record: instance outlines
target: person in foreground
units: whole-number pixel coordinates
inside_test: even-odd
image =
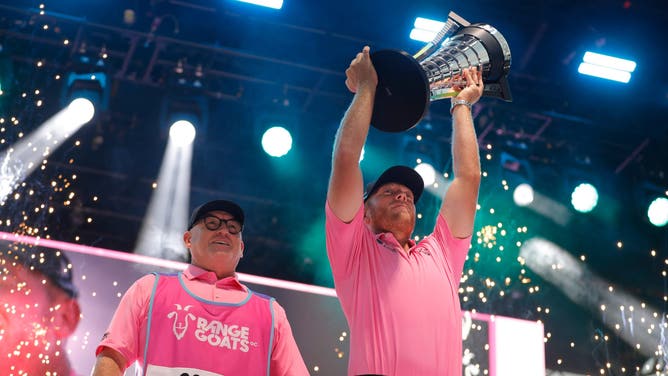
[[[1,241],[0,250],[0,331],[0,375],[60,375],[69,376],[75,374],[65,350],[66,341],[74,332],[80,320],[80,307],[77,300],[78,292],[73,283],[72,266],[69,260],[62,251],[17,243],[9,244]]]
[[[252,291],[238,281],[235,270],[244,250],[242,235],[245,214],[238,205],[230,201],[217,200],[205,203],[194,210],[183,239],[191,255],[191,263],[183,272],[172,274],[149,274],[136,281],[124,295],[101,342],[96,350],[97,360],[92,375],[119,375],[134,362],[138,360],[144,375],[198,375],[202,376],[233,375],[309,375],[296,343],[284,310],[273,298]]]
[[[415,204],[424,190],[424,184],[419,174],[409,167],[395,166],[388,169],[364,192],[362,175],[358,161],[369,130],[378,79],[369,55],[369,48],[365,47],[351,63],[346,72],[348,89],[355,94],[336,134],[326,207],[326,245],[338,296],[351,330],[348,374],[353,375],[418,375],[459,376],[462,372],[462,344],[461,311],[458,294],[459,282],[471,240],[481,174],[478,147],[470,106],[479,100],[483,91],[482,75],[476,68],[463,71],[466,84],[452,101],[453,132],[452,137],[453,179],[445,194],[433,232],[416,244],[412,239],[416,218]]]

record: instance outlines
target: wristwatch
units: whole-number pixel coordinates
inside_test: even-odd
[[[451,101],[451,106],[450,113],[452,114],[453,111],[456,106],[461,105],[465,105],[471,112],[471,110],[473,103],[467,101],[462,99],[455,99]]]

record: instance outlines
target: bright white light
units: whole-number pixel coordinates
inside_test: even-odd
[[[361,151],[360,156],[360,157],[358,162],[362,162],[363,158],[364,160],[365,153],[365,149],[364,145]]]
[[[414,28],[410,31],[410,37],[411,39],[423,42],[432,42],[440,30],[444,27],[445,23],[440,21],[433,20],[420,17],[416,17],[414,24]]]
[[[601,306],[612,307],[635,307],[633,314],[625,317],[624,314],[605,314],[603,323],[630,346],[637,346],[638,351],[645,356],[654,356],[657,346],[661,346],[662,337],[659,333],[665,325],[661,320],[662,316],[657,316],[653,312],[661,312],[661,308],[653,307],[644,303],[637,297],[624,290],[623,286],[615,286],[614,293],[610,291],[611,282],[596,274],[587,267],[587,263],[581,261],[572,255],[576,252],[564,249],[549,240],[541,238],[532,238],[527,240],[521,245],[519,255],[527,266],[544,280],[560,290],[575,303],[587,309],[596,316],[601,317]],[[655,333],[648,332],[645,328],[657,328]]]
[[[420,29],[437,33],[445,26],[445,22],[429,19],[421,17],[416,17],[414,24],[415,29]]]
[[[595,187],[588,183],[582,183],[577,186],[573,191],[571,195],[571,203],[575,210],[583,213],[587,213],[593,210],[596,206],[599,198],[598,193]]]
[[[284,127],[276,126],[265,131],[261,143],[264,150],[267,154],[273,157],[281,157],[287,154],[290,150],[292,146],[292,138],[289,132]]]
[[[238,1],[252,4],[266,7],[276,9],[280,9],[282,8],[283,0],[236,0]]]
[[[13,149],[10,148],[8,152],[6,152],[1,155],[2,159],[0,162],[0,205],[4,204],[5,200],[16,188],[21,171],[20,170],[23,166],[11,163],[11,156]]]
[[[534,191],[531,185],[526,183],[522,183],[517,186],[513,192],[513,199],[516,205],[521,206],[527,206],[534,201]]]
[[[164,153],[162,162],[156,183],[148,205],[136,243],[134,253],[166,260],[184,260],[187,253],[183,240],[183,233],[186,228],[189,209],[192,159],[193,148],[192,141],[184,145],[179,145],[175,142],[172,130],[178,129],[173,133],[185,131],[190,124],[184,121],[179,126],[170,128],[170,140]],[[191,135],[195,133],[193,128]]]
[[[429,186],[433,184],[436,180],[436,172],[434,168],[431,164],[427,163],[421,163],[414,168],[419,174],[422,178],[424,182],[425,186]]]
[[[622,59],[600,54],[595,53],[587,51],[583,57],[583,62],[627,72],[633,72],[636,67],[636,63],[633,61]]]
[[[36,129],[0,153],[0,201],[0,206],[4,203],[11,192],[33,171],[61,144],[81,128],[91,118],[92,108],[90,100],[74,100],[70,105],[48,119]]]
[[[76,98],[68,105],[67,110],[67,116],[71,118],[72,122],[79,124],[84,124],[90,121],[93,117],[95,112],[95,108],[92,102],[85,98]]]
[[[584,62],[579,65],[578,71],[579,73],[587,75],[616,81],[624,83],[628,83],[632,75],[628,72],[613,69]]]
[[[668,222],[668,199],[664,197],[660,197],[653,200],[649,206],[647,212],[647,216],[650,222],[655,226],[660,227],[665,226]]]
[[[438,32],[427,31],[429,30],[417,29],[412,29],[410,33],[410,38],[414,40],[427,43],[427,42],[431,42],[436,36]]]
[[[196,132],[195,128],[191,122],[184,120],[178,120],[171,125],[169,133],[170,140],[180,146],[185,146],[191,144],[195,138]]]

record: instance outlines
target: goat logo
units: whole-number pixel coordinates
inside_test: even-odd
[[[196,316],[189,312],[188,312],[192,305],[187,305],[183,307],[179,304],[175,304],[176,308],[176,311],[172,311],[166,316],[171,319],[173,318],[173,332],[178,340],[183,338],[187,330],[189,321],[195,320]],[[182,321],[179,321],[178,311],[185,311],[185,316]]]

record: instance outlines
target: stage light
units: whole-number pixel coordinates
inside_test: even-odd
[[[588,213],[592,211],[597,205],[599,196],[596,188],[592,184],[588,183],[581,183],[574,188],[571,194],[571,203],[574,209],[582,213]]]
[[[664,376],[668,375],[666,372],[668,369],[666,366],[666,359],[660,354],[648,358],[643,365],[640,370],[639,376]]]
[[[89,99],[81,97],[78,97],[69,104],[67,108],[67,113],[73,122],[84,124],[91,120],[94,116],[95,112],[95,108],[93,103]]]
[[[414,169],[417,171],[424,181],[424,185],[427,186],[433,185],[436,181],[436,176],[437,174],[434,168],[431,164],[422,162],[418,164]]]
[[[108,83],[108,78],[106,74],[102,72],[86,73],[79,73],[69,72],[66,77],[61,98],[63,104],[72,103],[77,99],[84,99],[88,100],[93,108],[103,111],[108,108],[108,98],[109,94]]]
[[[633,61],[617,58],[610,56],[600,54],[587,51],[583,57],[583,62],[618,70],[628,72],[633,72],[636,67],[636,63]]]
[[[187,224],[190,196],[193,144],[196,134],[205,134],[208,121],[208,100],[190,87],[182,87],[180,91],[173,88],[171,93],[163,99],[161,113],[161,131],[169,134],[167,147],[164,153],[162,163],[137,240],[134,253],[170,260],[185,261],[188,253],[183,243],[182,237]],[[185,95],[186,92],[193,95]]]
[[[516,205],[521,206],[527,206],[531,204],[534,200],[534,192],[533,188],[530,184],[526,183],[521,183],[514,189],[513,194],[513,199]]]
[[[70,137],[93,117],[94,111],[91,103],[86,99],[79,98],[75,100],[41,125],[34,131],[11,146],[0,154],[0,206],[4,204],[8,196],[39,166],[45,162],[46,158],[66,140]]]
[[[195,138],[196,132],[194,125],[190,121],[186,120],[176,120],[170,127],[169,135],[171,141],[175,142],[178,146],[185,146],[191,144]]]
[[[192,123],[184,119],[173,123],[170,127],[170,135],[158,176],[137,240],[134,252],[139,254],[168,260],[183,261],[187,260],[187,251],[183,244],[182,235],[187,226],[188,210],[190,193],[193,143],[196,131]]]
[[[657,197],[652,201],[648,207],[647,212],[647,217],[652,225],[659,227],[665,226],[668,222],[668,198],[664,197]]]
[[[274,126],[265,131],[262,137],[261,143],[264,151],[269,155],[277,158],[285,156],[292,148],[292,137],[289,131],[280,126]]]
[[[417,17],[414,22],[414,27],[410,33],[410,38],[414,40],[427,43],[433,41],[437,34],[443,27],[446,24],[443,22],[420,17]]]
[[[619,82],[623,83],[627,83],[630,81],[631,75],[629,72],[625,72],[609,68],[598,66],[583,62],[579,65],[578,69],[578,73]]]
[[[579,73],[592,76],[625,83],[630,82],[631,74],[636,68],[636,63],[632,61],[599,54],[587,51],[583,57],[583,62],[579,65],[578,70]]]
[[[283,0],[237,0],[237,1],[251,4],[270,8],[275,9],[281,9],[283,4]]]
[[[169,136],[171,139],[172,126],[176,123],[182,121],[189,122],[199,139],[206,139],[207,137],[210,112],[209,107],[210,107],[209,98],[203,93],[201,88],[194,88],[189,81],[182,84],[178,83],[174,77],[180,75],[174,74],[170,79],[166,94],[163,98],[161,103],[160,114],[161,135],[165,137]],[[188,141],[183,142],[192,142],[192,140]]]
[[[620,286],[615,286],[614,291],[610,289],[611,283],[590,270],[585,263],[574,257],[572,253],[547,239],[535,237],[527,240],[520,246],[520,255],[526,266],[543,279],[562,291],[570,300],[597,315],[601,315],[603,324],[607,326],[629,345],[635,347],[640,354],[647,356],[654,356],[656,349],[664,347],[663,332],[664,324],[661,320],[661,316],[657,317],[655,313],[661,310],[651,306],[625,290]]]

